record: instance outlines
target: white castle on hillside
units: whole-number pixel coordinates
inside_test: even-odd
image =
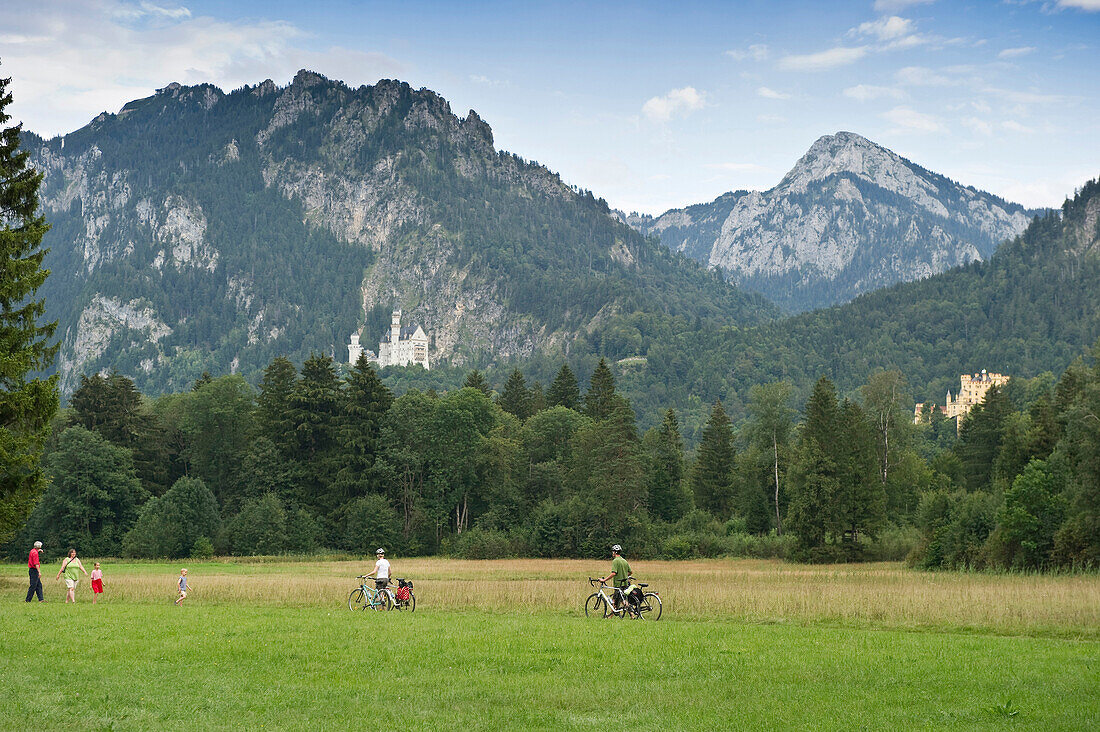
[[[368,360],[378,364],[380,369],[391,365],[404,366],[411,364],[420,364],[424,369],[429,370],[428,348],[429,338],[420,325],[402,327],[400,323],[402,311],[396,308],[392,314],[390,331],[384,333],[379,344],[378,357],[368,351]],[[351,334],[348,347],[349,363],[355,364],[364,350],[360,343],[360,334],[356,332]]]

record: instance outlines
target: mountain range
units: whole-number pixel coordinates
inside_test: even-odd
[[[24,133],[35,166],[44,173],[41,202],[52,227],[45,241],[51,273],[41,291],[62,340],[58,369],[66,394],[87,374],[116,368],[150,394],[186,389],[202,373],[240,372],[253,382],[276,355],[300,362],[316,351],[344,360],[352,331],[370,348],[397,306],[430,334],[431,362],[461,367],[438,374],[459,384],[465,368],[490,366],[498,383],[514,363],[545,385],[566,359],[582,378],[606,355],[645,427],[670,405],[680,410],[688,440],[706,419],[709,402],[721,397],[734,417],[742,416],[751,385],[787,378],[801,399],[821,374],[829,374],[844,393],[857,388],[875,368],[900,368],[918,396],[936,398],[962,374],[986,368],[1023,377],[1062,368],[1100,337],[1100,197],[1096,183],[1087,184],[1073,201],[1041,216],[926,171],[854,134],[822,137],[776,189],[763,193],[740,192],[653,219],[619,216],[593,193],[575,188],[541,165],[495,148],[490,126],[472,111],[459,118],[440,95],[395,80],[354,88],[304,70],[285,88],[268,81],[226,93],[210,85],[170,85],[70,134],[48,140]],[[711,259],[716,251],[754,263],[753,275],[722,274]],[[782,311],[853,298],[850,302],[788,318]]]
[[[214,86],[170,84],[151,97],[130,102],[117,114],[103,114],[76,132],[47,141],[26,134],[34,165],[45,174],[40,200],[53,228],[46,238],[51,275],[42,291],[63,338],[59,364],[63,392],[72,391],[80,374],[113,368],[133,376],[142,389],[154,392],[183,388],[203,371],[257,373],[279,353],[300,361],[315,350],[346,360],[348,336],[359,329],[368,347],[388,322],[390,308],[399,307],[431,335],[431,359],[463,364],[523,358],[537,351],[566,354],[578,340],[599,339],[624,312],[649,311],[688,322],[762,322],[780,312],[765,300],[730,287],[713,273],[613,219],[605,202],[566,184],[547,168],[495,149],[491,129],[473,110],[460,119],[436,93],[388,79],[355,89],[303,70],[285,88],[268,81],[226,93]]]
[[[1020,234],[1036,212],[935,174],[852,132],[822,136],[774,188],[764,192],[739,191],[727,193],[712,202],[671,210],[657,217],[619,215],[622,220],[644,233],[657,235],[666,246],[727,273],[733,282],[791,310],[802,311],[849,301],[857,295],[899,282],[920,279],[969,262],[987,258],[1002,242]]]

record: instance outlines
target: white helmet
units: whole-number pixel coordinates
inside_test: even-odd
[[[378,548],[376,552],[376,555],[383,555],[385,554],[385,550],[382,548]]]
[[[611,551],[619,553],[621,553],[622,549],[620,545],[616,544],[611,547]]]

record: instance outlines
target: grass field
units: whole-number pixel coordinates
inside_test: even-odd
[[[63,589],[47,574],[47,604],[25,604],[26,569],[11,565],[0,567],[0,691],[5,701],[0,728],[204,728],[343,729],[390,727],[417,729],[617,729],[627,726],[672,729],[912,729],[1096,729],[1100,723],[1100,577],[1085,575],[1047,577],[916,573],[895,565],[812,567],[760,561],[638,562],[636,569],[665,599],[665,616],[657,623],[584,619],[580,606],[589,590],[584,578],[603,570],[607,562],[508,560],[485,562],[397,558],[395,570],[416,580],[417,613],[351,613],[343,603],[363,562],[284,562],[186,563],[194,590],[185,608],[171,606],[179,565],[104,563],[106,598],[93,608],[87,586],[80,587],[77,606],[63,606]]]

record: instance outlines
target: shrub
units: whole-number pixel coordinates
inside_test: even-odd
[[[200,536],[196,541],[190,553],[191,558],[198,559],[211,559],[214,555],[214,547],[210,539],[204,536]]]
[[[454,537],[449,543],[449,555],[464,559],[498,559],[514,555],[508,535],[501,531],[480,529],[476,527]]]

